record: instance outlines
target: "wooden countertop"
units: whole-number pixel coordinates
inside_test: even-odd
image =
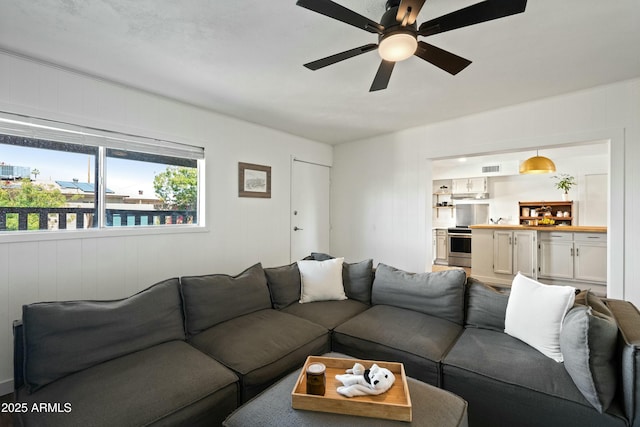
[[[479,224],[470,226],[471,229],[486,229],[509,230],[526,230],[549,231],[578,232],[607,233],[607,227],[603,226],[533,226],[509,224]]]

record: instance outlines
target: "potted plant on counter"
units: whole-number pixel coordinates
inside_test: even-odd
[[[577,184],[574,177],[568,174],[558,174],[560,175],[555,175],[550,178],[557,180],[555,184],[556,188],[563,191],[563,201],[569,201],[569,192],[571,188]]]

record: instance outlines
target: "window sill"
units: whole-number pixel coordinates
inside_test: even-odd
[[[83,239],[90,239],[114,237],[149,236],[169,234],[207,233],[210,231],[207,227],[192,225],[175,225],[170,227],[154,226],[123,227],[96,229],[53,231],[34,231],[8,232],[0,233],[0,244],[7,243],[17,243],[43,241]]]

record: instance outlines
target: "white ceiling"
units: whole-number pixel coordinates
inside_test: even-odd
[[[533,156],[538,155],[546,157],[557,162],[567,159],[597,157],[603,162],[608,162],[609,152],[609,141],[589,141],[578,143],[549,147],[539,150],[522,150],[485,154],[474,155],[466,157],[454,157],[434,160],[432,164],[433,179],[447,179],[453,177],[461,170],[468,176],[481,176],[482,167],[499,165],[504,166],[514,166],[513,172],[517,174],[520,163]],[[475,171],[470,175],[468,171]],[[489,177],[490,174],[483,174]]]
[[[430,43],[474,61],[469,67],[455,77],[415,57],[396,65],[388,90],[372,93],[368,91],[381,59],[374,51],[314,72],[304,68],[301,64],[375,41],[377,36],[296,6],[294,0],[241,0],[0,0],[0,49],[47,61],[317,141],[334,144],[349,141],[640,76],[640,0],[529,0],[525,13],[428,37]],[[418,19],[418,23],[478,2],[473,0],[427,0]],[[336,0],[343,5],[377,22],[383,13],[385,0]]]

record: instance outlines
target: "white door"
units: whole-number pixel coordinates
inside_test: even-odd
[[[592,225],[607,226],[608,192],[608,178],[607,174],[587,174],[585,177],[584,193],[585,197],[580,206],[580,225]]]
[[[291,190],[290,253],[291,263],[307,256],[312,252],[320,252],[329,253],[330,249],[330,167],[307,162],[297,159],[292,159]]]

